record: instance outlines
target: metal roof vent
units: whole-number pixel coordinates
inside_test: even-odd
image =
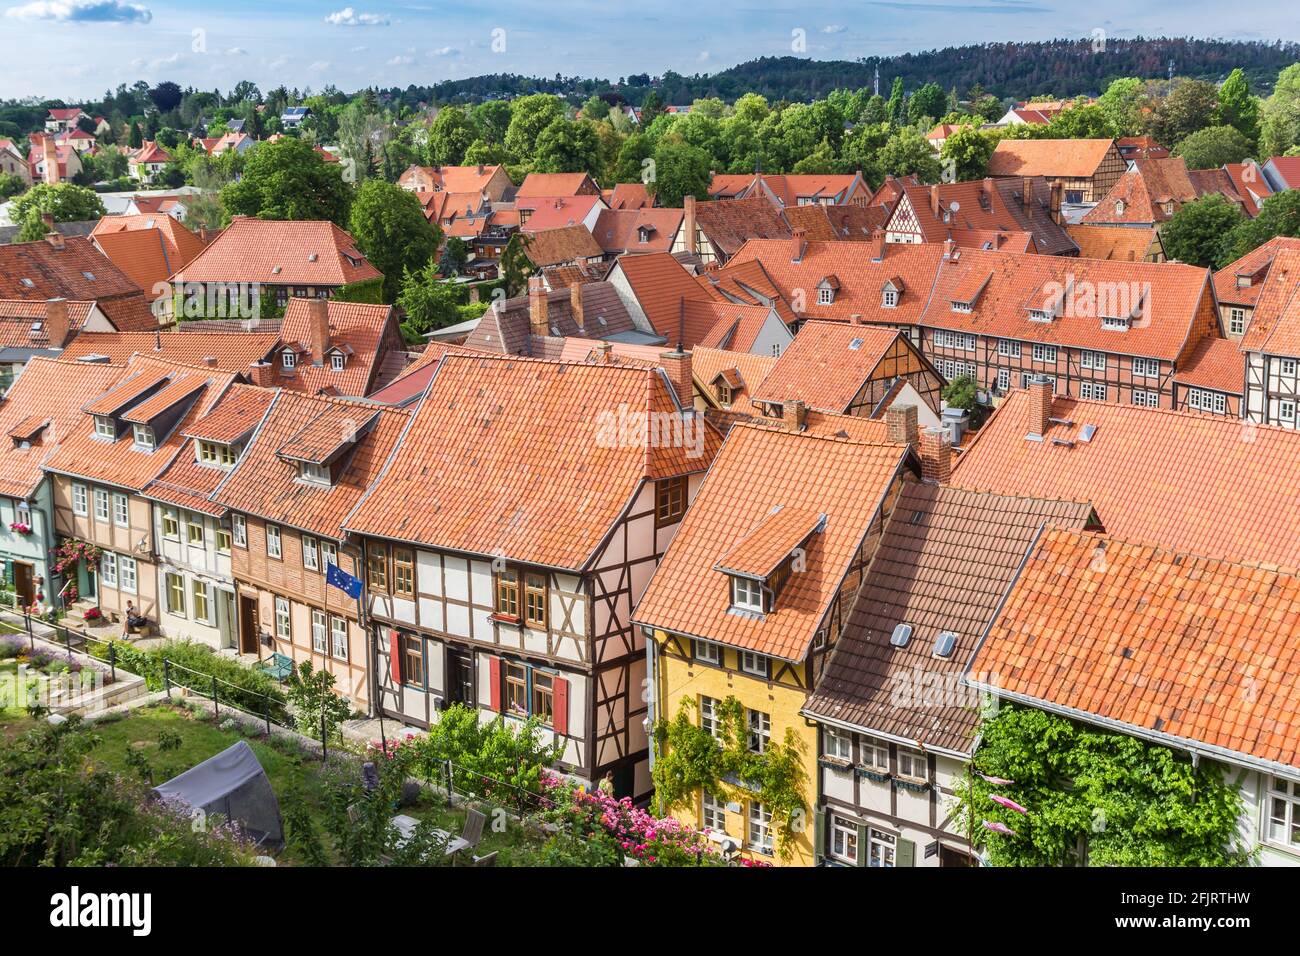
[[[901,623],[896,626],[891,635],[890,640],[890,645],[901,648],[906,646],[910,638],[912,631],[911,625],[905,623]]]
[[[940,634],[936,640],[934,650],[934,655],[941,658],[946,658],[950,657],[953,651],[958,634],[952,631],[945,631]]]

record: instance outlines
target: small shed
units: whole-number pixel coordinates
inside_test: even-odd
[[[246,741],[240,740],[230,747],[155,788],[154,792],[164,799],[177,800],[210,814],[220,814],[230,821],[237,822],[258,844],[283,844],[283,828],[277,799],[263,768]]]

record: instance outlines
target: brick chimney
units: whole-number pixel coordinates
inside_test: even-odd
[[[64,249],[66,244],[63,236],[56,228],[53,216],[47,213],[42,215],[42,220],[46,230],[44,238],[53,248],[60,251]]]
[[[935,184],[930,186],[930,207],[932,215],[937,218],[940,214],[940,199],[939,186]]]
[[[1051,217],[1058,225],[1062,223],[1062,213],[1063,183],[1060,179],[1052,180],[1050,195],[1050,211]]]
[[[912,404],[892,404],[886,409],[885,418],[888,430],[888,440],[893,443],[914,445],[919,441],[918,408]]]
[[[47,301],[45,323],[49,348],[62,348],[67,341],[70,328],[67,300],[63,298],[52,298]]]
[[[261,387],[272,387],[274,382],[274,365],[269,361],[252,362],[249,368],[248,375],[251,384]]]
[[[660,353],[659,357],[662,365],[683,409],[694,409],[694,388],[692,376],[692,361],[690,351],[683,351],[679,348],[673,351]]]
[[[325,353],[329,346],[329,325],[327,300],[319,298],[312,298],[307,300],[308,320],[308,333],[312,364],[316,366],[323,366]]]
[[[1046,433],[1052,412],[1053,387],[1050,379],[1042,374],[1033,378],[1028,385],[1029,405],[1027,426],[1028,434],[1041,437]]]
[[[930,427],[921,436],[919,453],[921,460],[923,481],[928,483],[943,484],[949,480],[951,472],[951,449],[948,430],[939,427]]]
[[[1033,178],[1027,176],[1022,178],[1022,207],[1025,215],[1029,215],[1032,207],[1033,193]]]
[[[944,240],[942,259],[952,259],[955,247],[955,241],[950,236]]]
[[[59,173],[57,148],[52,138],[44,134],[41,138],[41,143],[44,159],[44,181],[48,184],[56,184],[60,182]]]
[[[806,247],[806,229],[802,228],[797,228],[792,231],[791,242],[791,261],[797,263],[801,261]]]
[[[548,314],[548,296],[543,279],[539,276],[533,276],[528,278],[528,292],[530,327],[531,334],[539,336],[546,336],[550,334],[550,330]]]
[[[570,285],[570,298],[571,312],[579,333],[585,333],[585,320],[582,282],[575,282]]]
[[[611,364],[612,344],[606,341],[601,341],[596,345],[597,357],[597,364],[606,365]]]
[[[988,205],[991,207],[995,188],[993,177],[985,177],[982,182],[982,195]]]
[[[696,201],[694,196],[688,195],[683,198],[683,208],[684,214],[682,226],[684,233],[685,248],[688,253],[693,255],[697,253]]]
[[[807,404],[801,400],[787,400],[782,403],[782,419],[784,430],[795,433],[801,432],[806,425],[807,413]]]
[[[872,234],[870,241],[871,245],[871,260],[875,262],[884,261],[886,250],[886,233],[882,230],[878,230]]]

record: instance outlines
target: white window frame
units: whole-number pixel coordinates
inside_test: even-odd
[[[319,556],[316,539],[310,536],[303,535],[302,538],[302,558],[304,568],[315,571],[319,570]]]
[[[858,845],[859,828],[857,824],[853,821],[832,813],[829,823],[829,840],[828,853],[834,859],[852,865],[857,865],[861,849]]]
[[[923,752],[900,746],[897,751],[898,775],[909,779],[928,782],[930,777],[927,757]]]
[[[326,569],[330,564],[337,565],[337,546],[335,543],[321,539],[320,543],[322,563],[322,567]]]
[[[119,589],[125,593],[136,594],[138,587],[138,571],[137,564],[134,558],[123,555],[119,557],[118,566],[120,582]]]
[[[113,524],[118,527],[130,527],[130,522],[129,501],[126,495],[119,493],[114,493],[112,498],[113,510]]]
[[[702,694],[699,700],[700,727],[707,732],[716,740],[722,740],[721,718],[719,712],[720,700]]]
[[[1132,361],[1132,371],[1134,376],[1148,378],[1158,378],[1160,374],[1160,360],[1147,358],[1134,358]]]
[[[859,737],[859,757],[857,762],[858,766],[881,773],[889,773],[889,746],[885,741],[869,736]]]
[[[1081,350],[1080,355],[1080,368],[1105,372],[1107,367],[1107,353],[1093,350]]]
[[[732,605],[738,609],[762,613],[763,609],[762,584],[757,580],[733,574],[731,578],[731,593]]]
[[[1010,387],[1010,370],[1006,368],[999,368],[997,371],[997,388],[1002,391],[1007,391]]]
[[[701,797],[701,828],[725,833],[726,813],[726,806],[725,802],[716,798],[704,790]]]
[[[1234,335],[1243,335],[1246,327],[1246,312],[1244,308],[1236,307],[1229,308],[1228,325],[1228,333]]]
[[[1188,406],[1193,409],[1218,414],[1226,414],[1227,397],[1223,393],[1201,388],[1190,388],[1188,396]]]
[[[116,429],[113,419],[105,416],[96,416],[94,420],[94,431],[95,437],[112,441],[116,441]]]
[[[1294,400],[1281,400],[1279,403],[1279,420],[1287,422],[1294,422],[1296,417],[1296,405]]]
[[[715,666],[721,666],[722,660],[722,646],[715,642],[698,639],[693,639],[692,643],[694,660],[703,663]]]
[[[1160,403],[1160,397],[1158,392],[1149,390],[1134,389],[1132,393],[1132,404],[1139,407],[1154,408],[1158,408]]]
[[[94,516],[96,521],[101,521],[106,523],[111,522],[111,513],[109,499],[109,493],[103,489],[96,488],[93,493],[94,507]]]
[[[312,608],[311,615],[312,649],[314,653],[327,654],[328,650],[328,615],[323,611]]]
[[[282,359],[282,367],[286,369],[293,369],[297,367],[297,354],[290,348],[282,351],[281,355]]]
[[[277,639],[291,643],[292,635],[290,604],[287,598],[274,596],[274,626]]]
[[[875,828],[868,828],[868,866],[887,868],[896,868],[897,836]]]
[[[156,445],[154,430],[147,424],[133,423],[132,427],[133,433],[133,442],[136,447],[153,451]]]
[[[100,577],[104,584],[115,588],[118,586],[117,557],[115,553],[106,551],[101,555],[100,568]]]
[[[282,559],[283,554],[281,533],[279,525],[269,523],[265,525],[266,547],[267,556],[277,559]]]
[[[85,484],[78,482],[73,482],[71,490],[72,500],[72,509],[74,514],[78,516],[88,516],[89,511],[88,506],[88,492]]]
[[[852,762],[852,735],[848,732],[829,727],[823,727],[823,748],[825,755],[832,758],[848,762]]]
[[[164,600],[167,613],[184,617],[186,613],[186,585],[184,576],[177,572],[168,572],[164,573]],[[174,597],[173,584],[179,584],[179,605]]]
[[[331,367],[332,371],[342,371],[345,369],[346,359],[344,355],[336,352],[331,355]]]
[[[1280,364],[1279,373],[1285,376],[1294,376],[1297,372],[1297,360],[1289,358],[1282,358],[1279,363]]]
[[[233,543],[242,548],[247,548],[247,539],[246,522],[243,515],[237,513],[232,515],[231,526]]]
[[[834,303],[834,290],[830,288],[818,288],[818,305],[829,305]]]
[[[1107,389],[1105,384],[1101,383],[1084,381],[1080,383],[1080,398],[1084,400],[1101,401],[1107,401]]]
[[[766,753],[771,741],[771,719],[770,714],[752,709],[746,709],[746,721],[748,744],[750,752],[761,755]]]
[[[758,801],[750,801],[747,814],[746,842],[749,849],[766,854],[774,853],[774,845],[773,832],[771,824],[771,813]]]
[[[1021,358],[1021,342],[1014,340],[998,339],[997,354],[1004,357]]]
[[[894,290],[885,290],[882,295],[882,308],[896,308],[898,303],[898,293]]]
[[[348,650],[349,645],[347,621],[343,616],[331,615],[330,620],[331,656],[338,660],[347,661],[349,657]]]
[[[740,668],[743,673],[765,679],[769,677],[769,660],[767,656],[756,652],[741,650],[740,655]]]
[[[1293,850],[1300,849],[1300,783],[1270,776],[1265,797],[1267,803],[1261,815],[1265,841],[1272,844],[1286,847]],[[1282,831],[1279,837],[1278,829]]]
[[[328,467],[312,462],[300,462],[299,479],[310,484],[323,485],[328,485],[332,483],[330,471]]]
[[[1047,364],[1055,364],[1057,361],[1057,347],[1050,345],[1038,344],[1034,344],[1031,351],[1032,361]]]

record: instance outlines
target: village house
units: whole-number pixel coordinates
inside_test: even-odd
[[[707,411],[711,409],[749,411],[752,394],[760,386],[777,362],[774,356],[734,351],[697,345],[692,351],[692,371],[696,383],[697,407]]]
[[[399,176],[397,184],[408,191],[419,193],[442,192],[454,194],[477,194],[490,203],[497,203],[505,200],[514,187],[503,165],[481,165],[474,166],[410,166]]]
[[[1258,294],[1251,309],[1245,330],[1238,343],[1237,370],[1239,375],[1244,354],[1244,417],[1253,422],[1297,429],[1297,406],[1300,400],[1300,339],[1295,307],[1297,291],[1300,287],[1300,250],[1295,239],[1283,245],[1275,240],[1271,260],[1253,260],[1257,265],[1252,281],[1263,271]],[[1222,271],[1240,275],[1252,266],[1235,264]]]
[[[102,217],[90,233],[91,241],[100,252],[111,261],[152,299],[171,300],[169,278],[184,267],[203,251],[206,244],[206,230],[201,234],[194,233],[173,217],[165,215],[125,215]]]
[[[594,238],[610,259],[630,253],[671,252],[675,246],[684,216],[684,210],[642,206],[634,208],[601,210],[591,230]]]
[[[1212,194],[1219,194],[1246,212],[1250,211],[1236,190],[1231,177],[1224,169],[1188,170],[1181,156],[1162,159],[1138,160],[1081,220],[1084,225],[1097,225],[1158,227],[1169,221],[1182,205]]]
[[[101,335],[112,330],[113,326],[94,302],[70,302],[60,297],[43,302],[0,299],[0,397],[27,363],[34,357],[69,357],[66,350],[82,334],[98,334],[87,330],[98,329]]]
[[[535,270],[545,270],[561,266],[598,266],[604,259],[604,251],[594,238],[588,228],[582,225],[568,225],[525,234],[523,238],[523,253]]]
[[[903,184],[900,195],[884,228],[887,243],[953,242],[962,248],[1002,248],[998,238],[1028,233],[1031,239],[1026,250],[1046,255],[1078,255],[1078,248],[1062,224],[1061,206],[1062,189],[1060,184],[1033,177],[996,179],[989,177],[979,181],[926,185]]]
[[[128,155],[128,172],[131,177],[137,180],[143,185],[152,185],[172,160],[168,152],[153,141],[145,141],[140,148]]]
[[[16,143],[10,138],[0,138],[0,175],[16,176],[24,185],[29,186],[33,184],[33,176],[26,159]]]
[[[592,784],[611,772],[616,794],[642,797],[649,793],[646,644],[631,615],[721,442],[691,406],[689,354],[663,354],[665,368],[599,363],[578,364],[448,353],[442,359],[404,437],[382,475],[343,524],[350,537],[364,539],[368,611],[376,644],[377,705],[387,716],[425,727],[452,703],[475,708],[485,720],[501,715],[512,725],[532,716],[541,724],[544,741],[561,744],[560,769]],[[432,459],[447,463],[435,473],[427,465]],[[523,422],[545,422],[545,428],[520,427]]]
[[[990,159],[987,173],[994,177],[1041,177],[1051,182],[1062,181],[1062,203],[1073,205],[1098,202],[1115,184],[1127,169],[1127,164],[1112,139],[1003,139],[997,145]]]
[[[522,201],[552,199],[558,197],[592,196],[600,197],[601,191],[596,182],[587,173],[540,173],[534,172],[528,174],[518,188],[514,197],[516,204]]]
[[[58,145],[52,137],[42,134],[32,134],[26,162],[28,166],[28,182],[49,184],[68,183],[83,170],[83,164],[79,153],[68,144]]]
[[[44,124],[45,132],[52,133],[69,132],[77,128],[79,121],[84,118],[89,119],[82,109],[75,107],[69,108],[49,108]]]
[[[1244,162],[1226,164],[1221,168],[1228,176],[1235,191],[1242,201],[1244,210],[1250,218],[1257,216],[1264,201],[1274,192],[1267,180],[1260,166],[1252,159]]]
[[[1036,125],[1047,125],[1061,113],[1078,105],[1094,105],[1096,100],[1080,98],[1082,100],[1055,100],[1019,101],[992,125],[997,126]]]
[[[779,208],[807,205],[866,205],[872,191],[860,172],[851,174],[717,174],[713,174],[708,191],[709,199],[743,199],[764,196]]]
[[[1167,259],[1158,229],[1113,225],[1086,225],[1076,224],[1065,227],[1070,239],[1079,247],[1079,258],[1134,262],[1163,262]]]
[[[697,258],[704,266],[724,264],[743,247],[747,240],[785,238],[791,235],[790,226],[782,216],[781,211],[765,194],[749,198],[697,203],[693,196],[683,197],[683,224],[672,246],[671,252]]]
[[[581,226],[589,233],[594,232],[598,219],[608,209],[600,195],[578,195],[525,199],[516,199],[514,206],[520,217],[520,230],[528,234],[568,227]]]
[[[1213,279],[1216,297],[1219,307],[1224,336],[1239,342],[1245,334],[1275,258],[1281,250],[1300,250],[1300,238],[1278,236],[1272,238],[1216,272]]]

